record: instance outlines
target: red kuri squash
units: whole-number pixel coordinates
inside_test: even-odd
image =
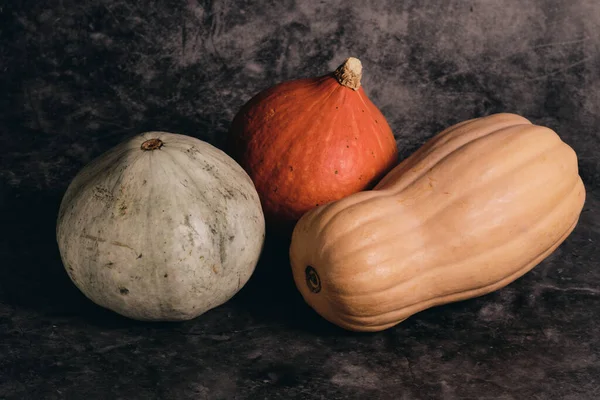
[[[266,219],[270,225],[290,232],[293,225],[305,212],[319,205],[339,199],[351,194],[371,187],[397,163],[398,153],[394,136],[385,118],[380,111],[369,99],[361,86],[362,65],[358,59],[350,57],[332,73],[320,77],[306,78],[283,82],[261,92],[247,102],[234,118],[229,135],[228,151],[242,166],[253,180],[261,200]]]

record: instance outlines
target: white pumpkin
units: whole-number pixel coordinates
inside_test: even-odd
[[[196,138],[165,132],[147,132],[117,145],[83,168],[71,183],[62,201],[57,222],[57,239],[63,263],[72,281],[93,302],[130,318],[139,320],[172,321],[191,319],[226,302],[246,284],[254,270],[262,250],[265,232],[265,222],[259,198],[251,179],[237,163],[222,151]]]

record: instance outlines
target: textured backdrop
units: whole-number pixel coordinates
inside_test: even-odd
[[[599,190],[600,166],[600,3],[596,0],[555,0],[273,1],[23,0],[0,3],[0,225],[3,231],[0,247],[0,399],[109,398],[179,399],[196,398],[282,398],[315,399],[360,398],[421,399],[596,399],[600,397],[600,254],[596,248],[600,240]],[[221,147],[233,115],[254,93],[285,79],[326,74],[350,55],[360,58],[364,66],[363,87],[390,122],[403,158],[438,131],[461,120],[498,112],[514,112],[556,130],[577,152],[588,196],[579,226],[562,247],[529,274],[504,289],[484,297],[423,312],[394,328],[378,334],[360,335],[343,332],[324,322],[303,304],[289,276],[285,243],[270,240],[253,279],[231,302],[189,323],[162,326],[134,323],[94,307],[72,286],[63,270],[53,234],[57,208],[67,184],[84,164],[130,135],[149,130],[163,130],[195,136]]]

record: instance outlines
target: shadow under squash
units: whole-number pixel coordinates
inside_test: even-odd
[[[4,237],[0,245],[0,303],[13,307],[25,309],[50,317],[74,317],[92,325],[108,327],[129,327],[148,323],[131,320],[95,304],[84,296],[68,277],[61,260],[55,233],[57,216],[64,190],[60,189],[43,191],[38,189],[0,187],[0,223],[4,231]],[[324,332],[339,332],[338,328],[323,319],[304,302],[293,281],[288,254],[290,239],[284,236],[267,235],[264,248],[257,266],[249,282],[227,303],[223,305],[251,314],[255,321],[294,329]],[[162,324],[151,324],[155,327]]]
[[[264,247],[260,259],[252,276],[248,282],[231,301],[231,305],[235,308],[244,310],[251,314],[256,320],[266,323],[304,331],[320,332],[320,334],[333,333],[339,335],[343,330],[330,323],[317,314],[303,299],[294,282],[289,257],[290,238],[283,235],[267,234]]]

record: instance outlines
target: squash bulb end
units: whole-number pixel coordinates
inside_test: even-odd
[[[321,290],[321,285],[320,278],[315,268],[309,265],[305,268],[306,283],[310,291],[314,293],[319,293]]]

